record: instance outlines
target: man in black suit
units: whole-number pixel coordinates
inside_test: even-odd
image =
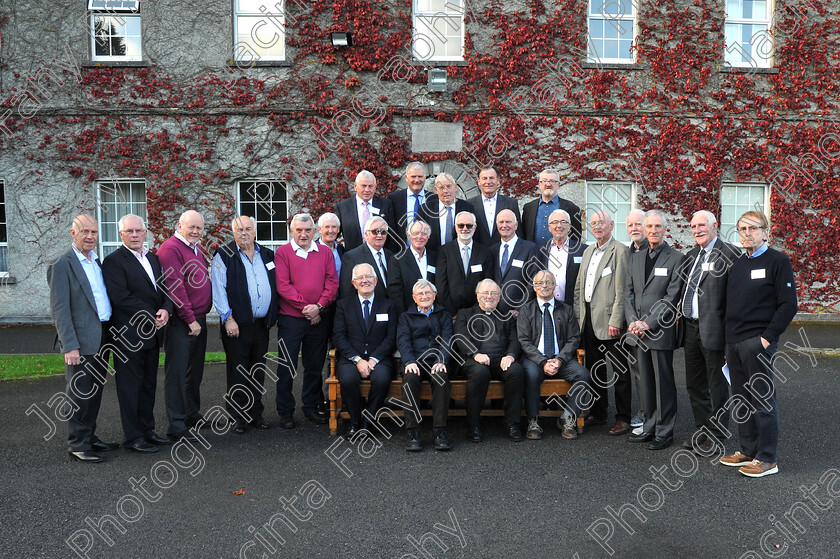
[[[335,212],[339,219],[344,242],[344,248],[349,251],[362,245],[364,241],[364,227],[367,220],[374,216],[381,216],[392,228],[395,222],[393,210],[389,199],[376,195],[377,182],[375,176],[367,170],[361,170],[354,181],[355,196],[341,201],[336,206]],[[398,249],[399,241],[389,241],[389,249]]]
[[[537,258],[541,266],[551,271],[555,278],[555,297],[573,307],[574,303],[574,291],[579,271],[583,253],[587,246],[578,240],[570,238],[570,216],[565,210],[555,210],[549,217],[549,228],[553,238],[539,249]]]
[[[434,283],[436,275],[436,253],[426,249],[430,233],[430,226],[422,220],[415,220],[409,228],[409,248],[396,255],[391,262],[388,272],[388,296],[394,303],[398,313],[402,313],[414,304],[412,290],[415,283],[418,279],[425,279]]]
[[[652,441],[648,448],[652,450],[662,450],[672,444],[677,408],[677,398],[673,367],[673,354],[678,342],[676,323],[679,317],[679,305],[683,284],[681,270],[685,256],[672,248],[663,240],[667,226],[664,216],[656,210],[646,212],[644,224],[645,232],[649,244],[648,249],[631,255],[630,266],[625,293],[625,312],[629,335],[626,339],[627,343],[638,346],[636,355],[639,360],[640,378],[640,401],[645,410],[645,420],[642,433],[629,438],[630,442],[645,442]]]
[[[393,353],[395,346],[398,315],[392,301],[375,295],[377,278],[371,265],[363,263],[355,266],[352,271],[352,281],[357,293],[337,302],[335,320],[332,340],[338,353],[337,370],[343,400],[350,416],[351,424],[346,437],[351,438],[362,427],[361,398],[359,386],[360,379],[369,379],[371,383],[366,409],[373,418],[385,401],[394,371]]]
[[[425,165],[418,161],[413,161],[406,166],[405,179],[408,186],[406,189],[399,189],[387,195],[394,212],[395,219],[393,236],[401,236],[411,223],[419,218],[420,209],[426,201],[425,191],[424,191],[427,174]]]
[[[480,281],[476,289],[478,303],[471,308],[458,310],[454,331],[456,335],[456,348],[464,360],[462,369],[467,378],[466,409],[469,428],[467,438],[473,442],[482,442],[483,434],[479,426],[480,411],[486,397],[491,378],[504,381],[504,403],[505,425],[509,438],[518,443],[523,438],[518,426],[521,414],[524,376],[523,367],[517,362],[521,349],[518,339],[515,320],[506,317],[495,311],[502,295],[499,287],[491,278]]]
[[[520,238],[517,234],[518,223],[515,213],[509,209],[503,209],[497,215],[495,228],[500,236],[500,241],[490,247],[490,254],[493,259],[491,276],[500,287],[501,293],[501,299],[498,305],[500,312],[505,313],[513,311],[514,315],[518,314],[518,309],[525,303],[533,298],[534,294],[530,286],[536,269],[539,265],[537,259],[537,248],[535,244]]]
[[[724,405],[729,400],[729,386],[722,372],[725,356],[724,324],[726,312],[727,283],[731,264],[740,257],[738,250],[718,237],[716,217],[710,211],[702,210],[694,214],[690,223],[692,232],[697,244],[688,253],[682,274],[687,283],[681,298],[683,344],[685,351],[685,366],[686,386],[690,399],[695,425],[698,429],[705,427],[720,440],[726,439],[720,431],[728,426],[728,412]],[[693,443],[691,438],[684,443],[685,448],[692,449],[695,443],[704,454],[711,450],[714,443],[702,432]]]
[[[496,170],[491,165],[480,170],[478,184],[482,194],[467,200],[472,204],[477,220],[477,227],[475,235],[476,241],[486,246],[490,246],[500,241],[500,234],[496,227],[496,218],[501,211],[507,209],[514,213],[517,226],[521,222],[519,206],[515,199],[499,193],[500,184]],[[523,232],[519,229],[515,232],[521,236]]]
[[[388,273],[393,257],[393,253],[384,247],[388,236],[389,226],[382,217],[374,216],[369,219],[365,226],[365,243],[360,246],[346,252],[342,259],[341,272],[339,282],[339,298],[347,298],[356,292],[352,279],[352,270],[356,265],[364,263],[370,264],[374,269],[377,279],[377,283],[375,287],[375,292],[378,297],[387,298],[387,281]]]
[[[144,247],[146,229],[143,221],[138,215],[128,214],[119,219],[119,232],[123,245],[104,259],[102,270],[113,312],[112,319],[114,337],[126,344],[128,361],[115,361],[115,379],[124,435],[123,445],[133,451],[147,453],[158,452],[159,445],[170,444],[170,439],[159,436],[154,430],[154,403],[162,329],[168,321],[173,306],[159,282],[162,272],[158,258]]]
[[[457,184],[452,176],[446,173],[442,173],[435,178],[435,194],[427,197],[427,201],[421,208],[421,219],[430,225],[431,231],[428,248],[437,251],[445,244],[455,239],[456,235],[454,220],[456,215],[465,211],[474,212],[472,205],[464,200],[456,199]]]
[[[73,220],[70,231],[72,239],[71,248],[47,267],[47,278],[50,289],[50,310],[55,322],[59,347],[64,354],[66,393],[73,406],[68,422],[68,454],[81,462],[101,462],[103,457],[93,451],[107,451],[119,448],[119,444],[102,442],[96,435],[96,423],[107,373],[107,348],[110,338],[108,327],[112,312],[98,257],[94,251],[98,238],[98,224],[90,215],[80,215]]]
[[[236,418],[233,430],[235,434],[244,434],[249,425],[258,429],[270,428],[263,418],[264,405],[261,400],[264,382],[270,330],[278,322],[274,251],[255,242],[256,233],[253,220],[247,216],[238,216],[231,223],[234,240],[218,249],[211,264],[211,280],[214,305],[220,317],[222,343],[226,356],[227,409]]]
[[[476,222],[475,217],[471,212],[461,212],[455,216],[455,225],[457,232],[457,239],[446,244],[438,255],[438,264],[435,284],[437,288],[440,303],[453,316],[459,309],[472,307],[476,302],[475,289],[479,281],[492,276],[492,257],[488,249],[472,240]]]
[[[581,228],[580,208],[573,203],[558,196],[559,184],[559,173],[551,168],[540,173],[539,182],[540,197],[524,205],[522,212],[522,224],[524,238],[541,246],[552,240],[548,224],[552,212],[559,209],[565,210],[569,214],[571,223],[571,236],[578,241],[582,240]]]

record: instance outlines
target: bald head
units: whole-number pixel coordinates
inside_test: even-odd
[[[611,239],[614,226],[613,220],[609,214],[602,210],[597,210],[592,215],[589,220],[590,229],[599,246],[605,245]]]
[[[204,219],[197,211],[189,210],[183,213],[179,219],[177,226],[178,232],[192,245],[196,245],[200,243],[204,230]]]
[[[249,254],[253,251],[255,239],[255,226],[251,217],[242,215],[237,217],[232,220],[231,226],[237,246]]]
[[[515,213],[509,209],[504,209],[497,214],[496,219],[496,227],[500,235],[503,242],[508,242],[515,236],[518,224]]]
[[[96,248],[98,241],[98,224],[94,218],[87,214],[83,214],[76,217],[71,224],[71,234],[74,246],[87,257],[89,257],[90,252]]]

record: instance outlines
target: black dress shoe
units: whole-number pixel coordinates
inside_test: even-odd
[[[245,422],[241,421],[236,421],[232,430],[236,434],[243,434],[247,431],[247,427]]]
[[[312,422],[316,424],[326,424],[328,420],[326,416],[321,412],[318,411],[314,412],[309,412],[304,414],[307,419]]]
[[[262,419],[258,419],[256,420],[252,420],[252,421],[248,423],[248,425],[254,428],[262,430],[266,430],[270,428],[270,425]]]
[[[185,420],[185,425],[188,427],[194,427],[200,423],[203,424],[205,423],[205,418],[201,415],[197,415],[199,416]]]
[[[185,432],[187,433],[182,433],[178,434],[168,435],[169,441],[170,443],[184,440],[193,443],[197,443],[198,439],[190,432]]]
[[[127,447],[130,451],[142,453],[154,453],[159,451],[159,447],[146,441],[147,440],[140,440],[136,441]]]
[[[93,442],[91,446],[91,450],[99,452],[110,451],[118,449],[121,446],[117,443],[107,443],[100,440],[96,440],[98,441]]]
[[[361,428],[360,425],[356,424],[357,425],[351,425],[346,432],[345,435],[347,439],[351,439]]]
[[[654,441],[647,447],[651,450],[662,450],[670,446],[673,441],[673,437],[663,438],[655,438]]]
[[[445,429],[441,428],[436,430],[435,434],[434,443],[434,450],[447,451],[451,449],[451,445],[448,438],[447,433]]]
[[[421,451],[422,447],[420,443],[419,430],[416,428],[408,430],[408,441],[405,448],[406,451],[415,452]]]
[[[478,427],[470,427],[467,433],[467,439],[471,442],[478,443],[482,442],[483,438],[483,434]]]
[[[523,440],[523,436],[518,426],[511,424],[507,425],[508,434],[509,438],[515,442],[520,442]]]
[[[154,432],[152,432],[145,436],[145,441],[154,445],[165,445],[172,444],[173,441],[166,437],[162,437],[158,435]]]
[[[588,427],[593,426],[607,425],[607,417],[599,417],[590,415],[585,418],[584,425]]]
[[[292,429],[296,427],[296,424],[294,420],[292,415],[282,415],[280,424],[282,428],[287,429]]]
[[[655,437],[655,433],[647,433],[643,432],[637,435],[632,435],[628,437],[628,441],[632,443],[639,443],[652,441]]]
[[[95,463],[104,461],[103,457],[90,451],[69,451],[69,455],[78,461],[85,462]]]

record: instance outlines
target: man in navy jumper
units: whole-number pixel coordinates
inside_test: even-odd
[[[762,213],[749,210],[738,219],[737,227],[741,241],[746,251],[731,267],[727,285],[726,330],[726,358],[730,374],[733,395],[739,395],[755,409],[750,417],[738,425],[740,451],[720,459],[722,464],[739,468],[740,473],[750,477],[760,477],[777,473],[778,411],[773,380],[772,358],[780,337],[796,314],[797,298],[792,266],[788,256],[769,247],[767,241],[768,221]]]

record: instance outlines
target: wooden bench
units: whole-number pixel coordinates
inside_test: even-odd
[[[329,425],[331,435],[338,435],[338,419],[350,419],[347,411],[342,410],[342,401],[339,381],[336,375],[336,365],[337,357],[335,349],[331,349],[329,353],[330,361],[330,376],[326,379],[330,412]],[[561,379],[551,379],[547,378],[541,383],[540,396],[545,397],[566,395],[571,387],[570,383]],[[451,380],[451,399],[465,399],[467,381],[463,379]],[[504,386],[502,381],[491,380],[488,388],[487,399],[504,399]],[[399,377],[391,381],[386,402],[392,397],[402,399],[402,381]],[[428,401],[432,399],[432,387],[430,383],[423,381],[421,385],[419,400],[424,400]],[[558,417],[564,414],[563,410],[540,410],[539,417]],[[483,408],[481,412],[481,416],[504,416],[504,410]],[[360,383],[361,396],[367,397],[370,387],[370,381],[363,379]],[[449,407],[449,416],[465,416],[467,410]],[[577,429],[578,433],[583,433],[584,417],[577,416]],[[421,409],[421,416],[432,416],[433,409]],[[584,354],[583,350],[578,350],[577,356],[578,360],[582,365]],[[394,408],[394,413],[399,416],[403,416],[403,410]]]

